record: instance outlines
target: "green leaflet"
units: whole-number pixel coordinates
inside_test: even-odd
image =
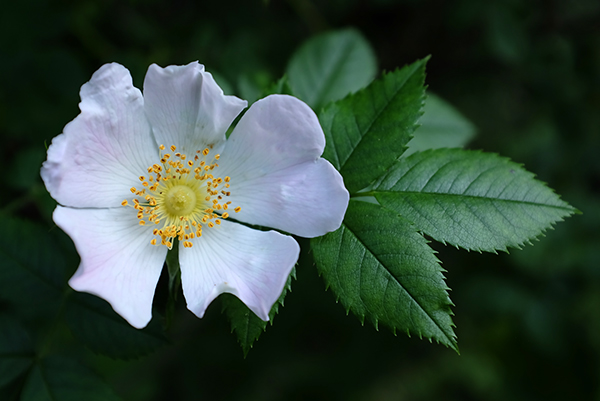
[[[223,309],[231,323],[232,331],[235,331],[239,342],[242,347],[245,356],[248,354],[254,343],[266,329],[268,323],[262,320],[247,308],[245,304],[232,294],[221,295]],[[279,305],[283,306],[285,297],[291,289],[291,285],[292,279],[295,279],[295,268],[293,268],[281,294],[278,300],[273,306],[269,314],[270,323],[273,324],[273,320],[279,309]]]
[[[433,339],[456,350],[457,346],[451,318],[451,305],[441,268],[437,259],[425,240],[410,223],[395,213],[373,204],[351,200],[343,225],[336,231],[311,240],[315,261],[326,282],[346,308],[364,321],[365,317],[377,327],[380,321],[394,330],[398,329],[408,334],[415,333],[420,337]]]
[[[323,157],[330,161],[342,174],[346,187],[352,194],[366,187],[387,170],[404,151],[416,127],[417,120],[421,117],[425,94],[424,83],[426,58],[398,70],[384,75],[372,83],[366,88],[335,103],[329,105],[319,116],[326,138],[326,146]]]
[[[20,401],[117,401],[121,399],[113,393],[112,389],[90,370],[76,361],[61,357],[49,357],[38,361],[30,371],[21,394]]]
[[[25,371],[33,363],[34,353],[33,343],[27,331],[17,321],[6,315],[0,314],[0,387],[9,383]]]
[[[51,232],[39,225],[10,216],[0,215],[4,227],[0,232],[0,256],[2,263],[0,270],[0,300],[6,300],[16,308],[20,316],[39,323],[49,317],[53,316],[63,297],[68,269],[65,261],[66,257],[60,252],[61,248],[58,239],[63,236],[62,232]],[[30,250],[33,243],[35,250]]]
[[[357,30],[347,29],[319,35],[305,42],[294,54],[290,60],[286,72],[293,95],[303,100],[316,111],[328,103],[339,99],[366,86],[375,77],[377,64],[374,53],[369,44]]]
[[[66,322],[75,337],[93,351],[102,354],[115,358],[126,359],[136,358],[150,353],[168,342],[157,319],[153,319],[146,328],[140,330],[132,327],[125,320],[115,313],[106,301],[89,294],[73,292],[69,298],[66,308]]]
[[[564,201],[543,183],[534,179],[534,174],[528,172],[519,165],[495,154],[457,149],[439,149],[422,152],[401,159],[364,194],[374,196],[381,205],[396,212],[415,224],[419,230],[439,241],[470,250],[494,252],[512,247],[518,248],[534,239],[555,223],[578,211]]]
[[[416,152],[431,149],[448,147],[446,148],[464,147],[475,135],[475,128],[472,123],[463,116],[448,103],[439,97],[433,94],[428,92],[423,111],[423,115],[419,121],[419,126],[414,133],[414,137],[408,144],[408,149],[401,156],[406,157]]]

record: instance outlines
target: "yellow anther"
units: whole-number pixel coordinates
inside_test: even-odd
[[[171,249],[173,245],[173,239],[179,239],[185,248],[193,247],[190,239],[201,237],[204,224],[210,228],[221,225],[223,220],[229,217],[228,213],[216,214],[228,209],[231,202],[223,202],[224,197],[231,193],[217,188],[223,184],[228,189],[231,179],[228,175],[223,178],[211,174],[218,166],[219,154],[215,155],[211,164],[199,157],[200,152],[205,158],[210,152],[210,147],[195,152],[194,158],[187,159],[186,155],[176,151],[176,146],[170,146],[172,154],[163,154],[165,147],[160,145],[160,162],[147,168],[148,176],[138,176],[143,186],[142,190],[132,187],[130,192],[142,198],[131,199],[141,226],[154,223],[152,230],[154,237],[150,241],[152,245],[164,245]],[[129,205],[128,200],[124,200],[121,204],[125,206]],[[235,212],[239,212],[241,208],[237,207]]]
[[[159,147],[160,150],[164,150],[165,148],[165,146],[161,144]]]
[[[233,210],[237,213],[240,212],[241,208],[240,206],[237,207]]]
[[[131,187],[130,190],[133,194],[134,193],[137,191],[135,187]]]

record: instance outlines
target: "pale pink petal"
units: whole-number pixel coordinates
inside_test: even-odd
[[[313,238],[335,230],[340,227],[348,205],[349,195],[343,184],[342,177],[329,162],[323,159],[295,165],[260,177],[250,178],[238,183],[238,175],[233,176],[231,187],[231,196],[227,199],[232,201],[232,206],[241,206],[240,213],[230,213],[235,219],[249,223],[277,229],[304,237]]]
[[[145,116],[142,96],[139,90],[133,87],[130,73],[122,66],[114,63],[103,65],[81,89],[80,114],[64,128],[63,134],[54,138],[49,148],[47,161],[43,163],[41,175],[48,190],[53,198],[63,205],[77,207],[117,207],[128,193],[129,188],[140,183],[138,179],[158,157],[158,149],[152,137],[150,128]]]
[[[299,256],[299,246],[293,238],[273,231],[265,232],[251,229],[240,224],[223,221],[221,225],[213,228],[205,227],[202,237],[194,239],[193,248],[184,248],[180,246],[179,257],[183,290],[188,308],[199,317],[203,316],[208,305],[221,293],[232,293],[243,302],[259,317],[266,321],[271,308],[280,296],[286,281]]]
[[[320,158],[325,144],[324,135],[316,115],[308,106],[296,98],[280,95],[273,95],[255,103],[242,118],[225,145],[219,163],[219,168],[214,170],[218,175],[231,177],[230,187],[232,206],[240,206],[242,210],[231,217],[249,223],[275,228],[305,237],[315,237],[337,229],[341,223],[348,204],[349,195],[343,184],[342,177],[329,162]]]
[[[152,302],[155,290],[166,256],[167,248],[163,246],[154,246],[149,243],[153,236],[151,227],[139,226],[136,214],[131,208],[125,207],[113,209],[75,209],[58,206],[53,215],[54,222],[72,238],[81,258],[80,266],[68,283],[73,289],[97,295],[110,303],[114,310],[136,328],[145,327],[151,319]]]
[[[152,125],[157,142],[168,147],[175,145],[180,151],[189,153],[209,147],[220,146],[225,139],[225,134],[228,128],[239,113],[247,106],[247,102],[234,96],[225,96],[210,73],[204,71],[204,67],[196,62],[183,66],[170,66],[162,68],[155,64],[150,66],[146,75],[144,83],[144,96],[146,104],[146,113]]]

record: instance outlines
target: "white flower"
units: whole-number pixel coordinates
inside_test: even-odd
[[[144,81],[144,94],[134,87],[128,70],[117,64],[103,65],[81,89],[80,113],[52,142],[41,172],[46,187],[58,204],[52,219],[73,239],[82,262],[69,283],[72,288],[102,297],[133,326],[141,329],[150,321],[153,295],[168,251],[177,236],[183,290],[188,308],[200,318],[219,293],[233,293],[262,319],[267,321],[269,311],[278,298],[299,253],[299,246],[293,238],[275,231],[257,231],[239,222],[272,228],[305,237],[319,236],[339,228],[350,198],[340,175],[329,162],[321,158],[325,143],[324,135],[314,112],[301,101],[289,96],[273,95],[254,103],[241,119],[227,140],[225,133],[238,114],[247,106],[247,102],[232,96],[225,96],[210,74],[198,62],[183,66],[150,66]]]

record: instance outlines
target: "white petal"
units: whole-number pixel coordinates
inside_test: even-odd
[[[64,133],[54,138],[49,148],[47,161],[43,163],[41,175],[50,194],[62,205],[78,207],[117,207],[127,195],[131,195],[129,188],[140,183],[138,177],[144,174],[149,166],[156,162],[158,151],[145,116],[141,92],[133,86],[130,74],[122,65],[112,63],[102,66],[81,89],[80,114],[64,128]]]
[[[232,293],[243,302],[260,318],[267,321],[270,310],[279,297],[287,279],[299,256],[299,244],[292,238],[273,231],[265,232],[251,229],[240,224],[223,221],[221,225],[204,229],[202,237],[195,239],[192,249],[180,247],[179,255],[182,285],[188,308],[199,317],[203,316],[208,305],[221,293]]]
[[[333,231],[340,227],[348,205],[349,195],[343,184],[342,177],[329,162],[324,159],[299,164],[259,177],[249,179],[237,184],[237,175],[232,179],[231,194],[228,200],[232,201],[232,206],[241,206],[240,213],[231,213],[233,218],[252,224],[279,229],[299,236],[311,238]]]
[[[136,328],[144,328],[151,319],[151,310],[154,293],[166,256],[167,248],[163,246],[154,246],[149,243],[153,236],[151,227],[138,226],[136,214],[131,208],[103,209],[75,209],[58,206],[53,215],[54,222],[71,237],[81,258],[80,266],[68,283],[73,289],[97,295],[110,303],[114,310]]]
[[[180,151],[189,153],[209,147],[218,146],[225,140],[225,134],[228,128],[239,113],[247,106],[247,102],[234,96],[225,96],[210,73],[204,71],[204,67],[196,62],[183,66],[170,66],[162,68],[155,64],[150,66],[146,75],[144,83],[144,94],[146,105],[146,113],[152,125],[157,142],[168,147],[175,145]]]
[[[324,135],[315,113],[305,104],[294,97],[277,95],[268,97],[255,103],[242,118],[225,145],[216,174],[231,177],[230,187],[232,206],[241,206],[241,211],[231,216],[245,222],[275,228],[306,237],[315,237],[337,229],[341,223],[348,204],[349,195],[343,184],[342,177],[329,162],[320,158],[325,144]]]

